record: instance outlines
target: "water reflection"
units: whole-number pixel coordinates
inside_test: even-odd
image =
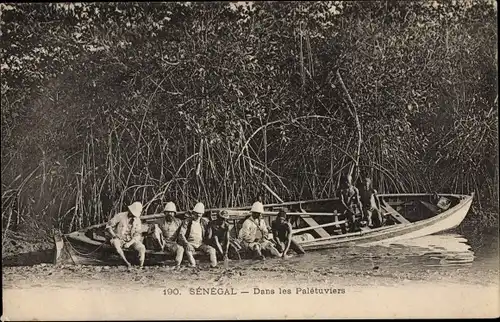
[[[474,261],[475,257],[471,247],[468,243],[467,239],[461,235],[448,233],[444,234],[431,235],[408,240],[398,241],[397,243],[386,245],[385,246],[393,248],[402,248],[412,253],[410,257],[414,263],[415,261],[422,266],[452,266],[470,264]]]
[[[420,271],[428,267],[445,267],[469,266],[475,261],[475,254],[465,237],[461,235],[452,233],[443,234],[433,235],[387,244],[381,244],[366,246],[347,247],[310,252],[303,256],[294,256],[290,260],[276,262],[272,260],[264,264],[258,263],[259,267],[266,266],[272,267],[277,265],[283,268],[291,268],[298,270],[311,271],[329,269],[345,269],[349,271],[364,271],[382,268],[397,271]],[[258,265],[254,262],[248,261],[250,266]]]

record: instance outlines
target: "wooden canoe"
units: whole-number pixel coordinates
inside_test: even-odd
[[[441,232],[458,226],[466,216],[471,206],[473,195],[441,194],[380,194],[383,214],[391,224],[376,228],[363,227],[358,231],[350,233],[343,233],[341,228],[345,221],[341,217],[341,204],[338,198],[302,201],[295,201],[263,205],[265,212],[263,216],[269,226],[279,210],[285,208],[291,221],[294,233],[293,240],[306,251],[329,248],[385,243],[405,239],[409,239]],[[112,265],[121,263],[120,259],[104,236],[105,222],[77,231],[67,234],[55,232],[54,237],[55,244],[54,263]],[[207,209],[205,215],[209,216],[221,210],[228,210],[230,216],[229,220],[232,226],[231,233],[235,238],[243,220],[249,215],[250,206],[236,207]],[[155,264],[164,262],[173,256],[154,249],[147,249],[146,258],[146,264]],[[145,227],[163,221],[163,213],[140,216]],[[129,251],[125,251],[127,257],[135,260],[136,255]],[[235,258],[242,254],[234,253],[229,256]],[[182,216],[184,212],[177,214]]]

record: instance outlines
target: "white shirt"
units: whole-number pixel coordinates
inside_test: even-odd
[[[191,231],[189,236],[188,241],[191,244],[196,248],[200,247],[202,243],[203,238],[202,234],[202,230],[200,221],[193,220],[191,224]]]
[[[239,239],[240,239],[248,243],[255,242],[253,241],[257,238],[267,237],[268,234],[268,230],[264,220],[260,219],[258,223],[251,217],[244,221],[242,227],[239,232]]]

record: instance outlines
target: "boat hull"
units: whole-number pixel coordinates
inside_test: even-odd
[[[312,239],[295,240],[306,251],[331,248],[388,243],[406,239],[410,239],[442,232],[458,226],[465,218],[472,204],[473,195],[451,195],[443,195],[455,200],[455,205],[447,210],[420,218],[412,219],[409,213],[405,214],[410,220],[403,219],[403,223],[369,229],[353,233],[325,235]],[[90,227],[85,230],[63,235],[55,236],[55,244],[54,263],[98,265],[123,265],[122,260],[108,242],[94,240],[86,236],[85,231],[103,226],[101,224]],[[315,210],[315,205],[324,209],[331,209],[337,199],[325,199],[325,200],[293,202],[279,204],[265,205],[266,211],[273,212],[282,205],[299,207],[303,212],[294,214],[298,216],[306,215],[310,217],[314,217],[314,212],[307,213],[303,210],[303,206],[309,210]],[[381,194],[379,198],[390,201],[395,206],[421,199],[429,198],[432,194]],[[146,256],[146,265],[152,265],[173,262],[173,256],[164,252],[148,250]],[[234,207],[229,209],[243,211],[236,216],[235,221],[242,216],[247,215],[248,207]],[[124,252],[128,259],[133,263],[138,261],[136,253],[128,250]],[[158,219],[159,214],[140,217],[147,222]],[[269,215],[267,219],[271,221],[273,215]],[[331,216],[322,218],[328,221]],[[233,259],[237,258],[241,254],[236,254]],[[311,226],[310,230],[314,230],[315,226]]]

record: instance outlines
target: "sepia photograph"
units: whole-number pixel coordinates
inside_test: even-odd
[[[500,312],[498,88],[497,0],[432,0],[410,1],[381,0],[377,1],[309,1],[87,2],[0,3],[1,132],[2,321],[99,320],[446,318],[499,318]]]

